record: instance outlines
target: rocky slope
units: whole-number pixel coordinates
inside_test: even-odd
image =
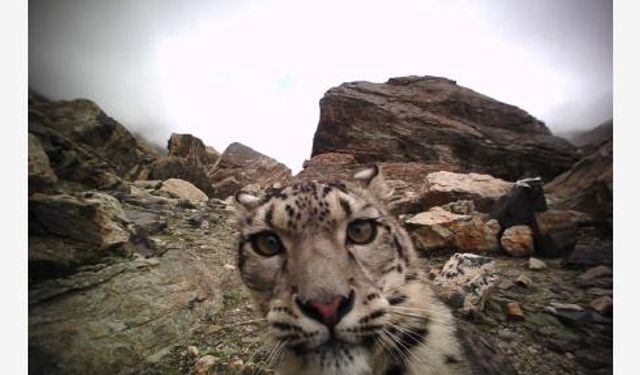
[[[261,338],[266,329],[255,314],[235,267],[235,231],[230,208],[224,200],[241,188],[258,192],[273,185],[306,178],[348,178],[364,163],[376,160],[396,192],[390,205],[411,234],[440,295],[455,310],[470,353],[504,357],[504,368],[523,374],[611,374],[612,365],[612,236],[594,229],[588,205],[574,203],[576,194],[608,182],[612,153],[605,148],[581,161],[545,187],[551,194],[541,196],[543,202],[549,201],[553,209],[524,207],[507,229],[503,215],[492,218],[495,206],[510,208],[514,197],[526,196],[536,180],[514,184],[515,175],[529,169],[555,175],[575,151],[552,137],[541,123],[515,108],[481,96],[443,79],[401,78],[384,85],[346,84],[355,97],[335,99],[348,104],[335,112],[323,112],[323,118],[342,118],[339,112],[348,108],[355,121],[341,125],[346,142],[343,149],[316,154],[294,178],[284,165],[241,144],[233,143],[221,155],[190,134],[172,134],[166,156],[151,150],[89,101],[54,102],[30,95],[29,148],[29,374],[203,374],[272,373],[267,364],[271,348]],[[488,174],[482,161],[460,152],[452,138],[491,155],[514,160],[510,176]],[[450,275],[445,262],[480,255],[485,265],[465,275]],[[563,249],[543,262],[532,257],[548,249]],[[442,133],[435,143],[405,141]],[[408,147],[399,159],[387,147]],[[530,130],[533,135],[525,147],[524,134]],[[424,102],[425,89],[435,99]],[[531,156],[530,164],[517,158]],[[388,85],[397,97],[392,101]],[[317,135],[325,128],[322,119]],[[537,158],[526,153],[542,152]]]
[[[417,162],[432,165],[445,170],[482,173],[513,181],[523,177],[542,176],[546,181],[565,171],[576,161],[578,156],[575,147],[562,138],[554,137],[544,124],[519,108],[502,103],[463,87],[448,79],[427,76],[393,78],[385,83],[351,82],[329,90],[320,101],[321,114],[313,144],[312,157],[327,153],[350,154],[358,163],[381,162]]]

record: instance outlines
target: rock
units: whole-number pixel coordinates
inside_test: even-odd
[[[156,180],[165,180],[175,178],[190,182],[210,197],[213,192],[212,186],[213,181],[207,174],[207,166],[194,164],[182,157],[167,156],[159,158],[149,166],[150,171],[149,178]]]
[[[544,124],[518,108],[494,100],[463,87],[448,79],[427,76],[394,78],[383,84],[364,82],[345,83],[328,91],[320,101],[320,121],[314,137],[312,157],[326,153],[340,153],[353,155],[358,163],[385,162],[417,162],[450,166],[446,170],[482,173],[513,181],[521,177],[524,171],[550,179],[568,169],[577,159],[576,148],[567,141],[553,136]]]
[[[32,286],[29,291],[29,368],[34,373],[79,374],[99,374],[142,373],[146,358],[186,340],[196,328],[208,324],[208,316],[222,307],[222,285],[238,287],[237,282],[230,279],[233,275],[225,273],[212,274],[210,270],[218,267],[220,254],[207,250],[199,250],[195,248],[191,251],[169,250],[163,255],[160,263],[152,267],[140,267],[142,261],[122,262],[95,272],[76,273],[68,278],[51,280]],[[227,244],[217,239],[214,245],[222,248]],[[224,241],[232,241],[231,236]]]
[[[594,310],[602,315],[611,317],[613,313],[613,299],[608,296],[602,296],[597,298],[590,303],[590,307]]]
[[[209,146],[205,146],[202,140],[189,134],[182,134],[172,133],[168,142],[168,150],[169,156],[180,157],[186,159],[189,164],[198,165],[205,165],[215,163],[219,157],[219,154],[216,150]]]
[[[213,373],[214,366],[219,362],[219,358],[211,355],[207,355],[200,358],[196,363],[194,368],[191,373],[191,375],[209,375]]]
[[[474,208],[481,212],[489,212],[498,199],[509,192],[514,184],[485,174],[469,173],[456,173],[443,171],[428,174],[425,179],[424,185],[419,193],[423,208],[427,208],[461,200],[471,200],[474,204]]]
[[[578,239],[578,223],[583,216],[576,211],[564,210],[550,209],[544,212],[537,212],[535,215],[538,231],[535,237],[535,250],[537,255],[547,257],[555,257],[566,256],[574,249]]]
[[[609,277],[613,276],[613,271],[611,267],[605,266],[596,266],[586,271],[578,277],[578,281],[583,285],[591,285],[594,280],[605,277]]]
[[[165,180],[159,190],[167,193],[176,198],[187,200],[194,205],[206,204],[209,199],[207,195],[192,184],[190,182],[173,178],[171,179]]]
[[[194,357],[194,358],[198,357],[199,353],[199,349],[195,346],[188,346],[187,349],[187,353],[190,357]]]
[[[611,290],[613,286],[613,271],[610,267],[606,266],[596,266],[579,275],[577,280],[579,285],[584,288],[596,288],[603,289],[607,291]]]
[[[553,308],[558,311],[562,310],[567,311],[582,311],[584,310],[580,305],[576,304],[565,303],[555,302],[551,302],[550,305]]]
[[[518,225],[507,228],[504,232],[500,240],[501,248],[510,255],[516,257],[526,257],[534,254],[533,234],[529,226],[523,225]]]
[[[222,199],[234,194],[248,184],[256,184],[265,189],[277,183],[283,184],[291,178],[291,172],[287,167],[273,159],[253,150],[253,149],[239,143],[231,143],[208,172],[209,178],[213,181],[212,192],[211,196]]]
[[[613,363],[613,355],[611,351],[605,352],[593,350],[585,349],[580,349],[575,352],[575,358],[576,362],[588,369],[594,370],[596,369],[600,369],[607,366],[610,370]]]
[[[536,258],[531,257],[529,260],[529,269],[534,270],[539,270],[543,269],[547,267],[546,263]]]
[[[587,154],[579,161],[572,166],[570,170],[558,176],[545,185],[545,190],[549,195],[550,206],[565,210],[570,209],[587,213],[597,223],[604,224],[608,221],[612,221],[613,215],[613,138],[609,139],[592,152]]]
[[[506,315],[508,320],[513,321],[521,321],[525,320],[524,314],[523,313],[520,307],[517,303],[513,302],[511,302],[506,304]]]
[[[454,308],[459,308],[461,312],[467,314],[482,311],[486,302],[490,297],[493,290],[500,280],[495,270],[493,258],[467,253],[464,254],[456,253],[446,262],[439,276],[434,279],[437,293]]]
[[[522,274],[516,279],[516,283],[527,288],[531,286],[533,282],[532,281],[526,274]]]
[[[451,251],[487,252],[496,250],[498,246],[495,227],[487,224],[480,215],[458,215],[439,207],[433,207],[428,211],[417,214],[405,221],[407,227],[418,249],[428,252],[445,249]]]
[[[29,195],[37,191],[48,191],[57,181],[57,176],[50,166],[49,159],[40,142],[37,137],[30,133],[29,132],[28,139],[28,187]]]
[[[37,95],[29,95],[29,131],[39,137],[59,178],[64,178],[74,181],[93,183],[92,187],[100,187],[97,183],[104,184],[111,176],[97,176],[104,173],[124,179],[146,178],[148,171],[147,166],[157,156],[153,151],[138,143],[134,136],[124,127],[106,114],[94,103],[85,99],[53,102]]]
[[[471,200],[461,200],[453,202],[441,206],[442,208],[455,214],[464,215],[471,215],[476,211],[474,202]]]
[[[121,223],[126,222],[126,216],[118,200],[108,194],[97,192],[89,192],[75,196],[67,194],[46,195],[38,193],[31,196],[29,200],[29,226],[30,234],[43,235],[54,235],[84,242],[94,245],[101,249],[105,249],[114,245],[127,242],[130,234]]]
[[[147,234],[152,235],[163,231],[167,226],[167,221],[164,212],[137,206],[127,206],[124,210],[127,221],[136,227],[136,228],[144,230]]]
[[[152,191],[160,188],[162,184],[163,180],[136,180],[131,183],[131,184],[137,188],[146,190],[150,190]]]
[[[590,130],[577,134],[572,137],[568,138],[573,144],[579,147],[583,154],[589,154],[596,150],[601,146],[609,141],[613,138],[613,120],[611,119],[602,123]]]
[[[576,267],[580,268],[598,266],[602,265],[609,266],[613,266],[613,238],[609,235],[604,236],[599,233],[594,233],[596,230],[588,230],[588,227],[579,229],[578,241],[574,249],[564,261],[564,265],[568,267]]]

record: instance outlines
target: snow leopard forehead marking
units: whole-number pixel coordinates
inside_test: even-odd
[[[377,208],[370,199],[360,192],[340,182],[306,182],[292,185],[267,193],[253,214],[245,220],[245,229],[265,229],[285,231],[292,234],[309,230],[318,230],[331,231],[337,223],[351,218],[357,213],[358,217],[375,219],[384,216],[384,212]]]

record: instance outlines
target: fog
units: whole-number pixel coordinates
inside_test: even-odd
[[[597,0],[471,0],[433,1],[401,0],[392,2],[366,1],[288,1],[34,0],[29,1],[29,87],[53,100],[85,97],[96,102],[104,111],[130,129],[140,133],[153,142],[165,145],[171,132],[190,133],[222,152],[230,142],[239,141],[286,164],[296,172],[310,155],[312,138],[319,119],[319,100],[328,89],[344,82],[360,80],[383,82],[392,77],[408,75],[432,75],[448,77],[473,90],[524,109],[546,123],[554,133],[560,134],[589,129],[612,117],[612,1]]]

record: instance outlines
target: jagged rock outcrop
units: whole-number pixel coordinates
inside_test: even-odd
[[[234,194],[243,187],[250,184],[255,184],[263,188],[268,187],[276,183],[283,183],[287,181],[291,178],[291,171],[284,165],[271,158],[260,153],[240,143],[235,142],[229,145],[207,174],[213,182],[213,193],[209,196],[224,199]]]
[[[215,149],[210,146],[206,146],[200,139],[189,134],[182,134],[172,133],[168,142],[168,154],[171,156],[175,156],[185,158],[190,164],[199,165],[207,165],[215,163],[219,157],[219,153]]]
[[[50,166],[49,159],[40,142],[37,137],[29,133],[28,138],[28,188],[29,194],[38,191],[45,191],[51,188],[51,186],[57,182],[57,176]]]
[[[48,156],[55,171],[59,178],[82,183],[92,187],[105,188],[117,183],[119,179],[133,179],[146,178],[148,173],[147,167],[157,156],[153,151],[139,144],[129,131],[102,111],[95,103],[85,99],[79,99],[68,101],[51,101],[32,93],[29,97],[29,132],[37,136]]]
[[[599,147],[596,151],[586,156],[578,162],[568,171],[562,174],[543,187],[549,196],[550,206],[561,209],[570,209],[584,212],[590,215],[594,221],[603,223],[612,222],[613,214],[613,140],[610,139]]]
[[[548,180],[567,170],[577,159],[577,150],[567,140],[553,136],[544,124],[519,108],[497,101],[458,85],[454,81],[436,77],[405,77],[391,79],[386,83],[352,82],[330,89],[320,101],[321,112],[319,124],[314,137],[312,157],[326,153],[352,154],[358,163],[383,162],[411,162],[445,164],[453,171],[482,173],[513,181],[525,176],[539,175]]]

